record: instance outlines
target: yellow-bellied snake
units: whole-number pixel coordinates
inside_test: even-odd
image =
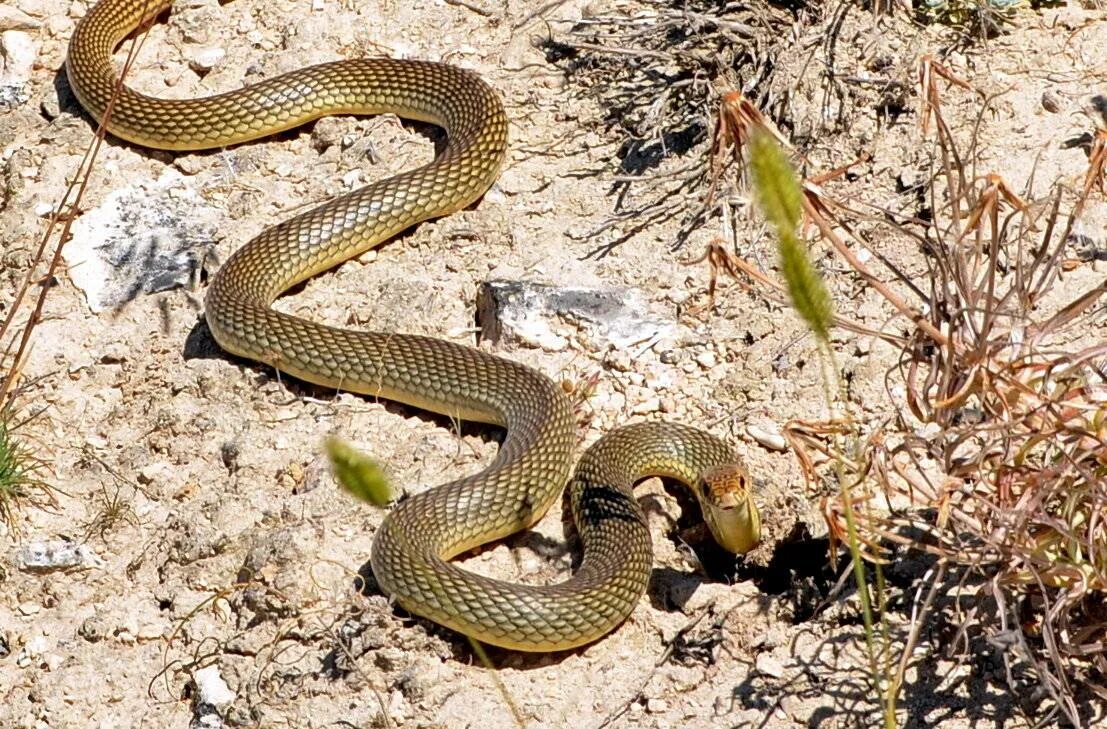
[[[572,404],[557,384],[531,368],[475,349],[429,337],[337,329],[275,311],[270,304],[291,286],[367,250],[420,221],[464,208],[479,198],[495,179],[506,154],[508,122],[498,96],[476,74],[440,63],[382,59],[349,60],[309,67],[224,94],[189,100],[155,99],[120,85],[111,61],[115,48],[126,36],[170,7],[171,0],[101,0],[78,24],[68,49],[67,74],[79,102],[115,136],[144,146],[174,150],[196,150],[230,145],[289,129],[324,115],[392,113],[444,127],[449,144],[431,163],[334,199],[266,230],[235,253],[214,276],[206,297],[206,320],[217,342],[227,351],[265,363],[310,382],[402,402],[457,418],[505,426],[507,435],[494,462],[481,472],[423,492],[399,503],[387,514],[374,539],[371,562],[380,587],[406,609],[485,642],[521,650],[562,650],[594,641],[627,618],[645,590],[653,557],[644,513],[632,494],[634,483],[651,474],[675,477],[692,487],[718,540],[732,551],[748,551],[759,539],[758,513],[745,487],[747,478],[734,453],[721,440],[688,426],[658,423],[630,425],[605,436],[583,455],[570,485],[570,500],[585,556],[571,579],[553,586],[527,586],[482,577],[449,563],[451,557],[534,524],[558,496],[568,477],[576,438]]]

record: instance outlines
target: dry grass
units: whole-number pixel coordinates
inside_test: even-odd
[[[719,150],[729,141],[718,137],[728,129],[720,126],[714,114],[721,100],[736,93],[751,94],[756,109],[779,108],[783,93],[772,84],[775,58],[792,36],[790,14],[767,2],[738,3],[719,0],[691,0],[679,4],[666,0],[642,0],[638,9],[581,19],[566,37],[547,42],[547,51],[605,111],[603,123],[623,141],[617,153],[618,167],[612,192],[617,201],[612,217],[582,238],[602,240],[593,253],[600,255],[663,221],[678,219],[681,225],[672,245],[678,248],[695,229],[714,224],[731,214],[733,187],[719,184],[719,167],[713,153],[685,154],[693,149]],[[678,165],[670,164],[674,156],[686,160]]]
[[[1064,248],[1095,184],[1099,159],[1094,153],[1084,189],[1071,191],[1057,184],[1047,199],[1032,201],[1012,190],[997,173],[971,180],[966,173],[975,150],[962,151],[941,114],[931,59],[924,59],[919,92],[935,121],[936,160],[929,188],[934,220],[928,225],[893,223],[891,234],[916,238],[926,253],[927,270],[922,282],[897,281],[916,301],[884,296],[897,312],[913,324],[901,344],[899,363],[887,376],[888,392],[905,392],[907,409],[875,429],[853,459],[852,471],[868,474],[867,489],[848,505],[828,500],[824,508],[834,536],[847,533],[844,513],[858,512],[869,559],[882,560],[887,539],[938,555],[940,568],[933,576],[977,587],[981,596],[991,596],[994,610],[978,609],[963,618],[1005,644],[1009,675],[1017,662],[1030,662],[1051,707],[1075,726],[1085,725],[1088,692],[1107,696],[1107,608],[1107,344],[1088,334],[1103,326],[1094,322],[1096,305],[1107,292],[1107,280],[1066,302],[1056,302],[1051,291],[1070,265]],[[819,477],[811,450],[829,455],[824,435],[842,429],[839,423],[804,424],[789,428],[811,477]],[[817,222],[822,237],[841,253],[836,237],[839,220]],[[914,636],[927,615],[917,615]],[[902,659],[898,682],[909,660]],[[867,244],[856,237],[853,249]],[[826,212],[808,211],[816,219]]]

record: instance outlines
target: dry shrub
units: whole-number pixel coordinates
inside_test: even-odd
[[[1053,288],[1082,262],[1069,256],[1075,225],[1096,185],[1073,191],[1057,183],[1046,200],[1026,201],[995,174],[971,180],[975,148],[963,155],[937,107],[926,108],[922,119],[935,118],[936,160],[929,185],[931,222],[892,223],[894,235],[915,237],[924,250],[927,269],[920,281],[900,277],[899,288],[912,293],[907,301],[888,301],[913,324],[901,344],[899,362],[886,378],[889,399],[908,405],[867,438],[850,469],[870,476],[854,508],[871,559],[884,559],[886,539],[937,554],[941,568],[932,574],[978,588],[978,608],[963,618],[1005,647],[1009,676],[1015,663],[1030,662],[1045,693],[1072,724],[1080,727],[1089,710],[1080,697],[1107,695],[1107,434],[1107,344],[1101,334],[1107,279],[1064,302]],[[796,446],[826,452],[823,435],[848,426],[840,423],[805,424],[790,429]],[[824,506],[833,535],[845,533],[844,506],[830,498]],[[933,59],[924,59],[922,99],[935,99]],[[826,239],[836,226],[818,225]],[[804,459],[814,476],[813,458]],[[851,247],[866,245],[858,236]]]

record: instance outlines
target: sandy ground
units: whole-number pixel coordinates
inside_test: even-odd
[[[96,314],[64,274],[51,294],[26,375],[36,379],[26,398],[49,407],[35,424],[62,493],[57,510],[22,514],[20,536],[0,535],[7,562],[0,583],[0,727],[258,726],[275,727],[672,727],[851,727],[877,724],[856,598],[848,589],[811,617],[833,584],[815,496],[807,492],[792,454],[768,450],[748,436],[748,422],[779,429],[790,418],[824,415],[823,392],[813,342],[792,314],[736,287],[724,287],[712,313],[689,316],[708,284],[707,264],[689,265],[715,233],[700,230],[678,251],[670,250],[676,222],[650,229],[602,256],[589,255],[605,240],[582,238],[610,216],[618,136],[599,125],[602,113],[533,42],[585,15],[614,11],[623,3],[244,0],[190,0],[152,30],[129,79],[138,90],[169,97],[201,96],[318,61],[379,54],[441,59],[476,69],[501,92],[512,120],[512,153],[500,181],[475,208],[429,224],[306,285],[284,308],[319,321],[430,334],[473,345],[474,295],[489,278],[641,289],[651,315],[680,322],[667,345],[613,352],[559,322],[569,345],[560,350],[482,345],[573,384],[598,373],[597,390],[585,405],[582,445],[624,421],[664,417],[702,425],[735,444],[754,472],[769,524],[766,545],[737,571],[708,546],[689,547],[686,510],[656,481],[643,486],[657,552],[654,579],[633,616],[611,636],[585,649],[545,657],[491,651],[496,672],[483,667],[464,638],[396,611],[373,587],[357,590],[381,513],[354,503],[336,488],[319,450],[323,434],[340,433],[384,462],[395,481],[415,491],[478,469],[496,451],[496,431],[451,424],[399,406],[306,386],[219,352],[201,320],[203,285],[142,296],[124,306]],[[206,154],[169,155],[111,140],[102,151],[81,207],[93,211],[115,190],[176,174],[217,213],[206,272],[264,227],[348,188],[416,165],[432,156],[431,130],[386,117],[332,120],[268,141]],[[999,171],[1018,190],[1035,169],[1038,195],[1056,178],[1077,182],[1088,164],[1083,150],[1062,143],[1094,128],[1080,111],[1093,93],[1105,91],[1105,15],[1074,6],[1023,17],[1015,32],[952,54],[949,64],[988,95],[1001,95],[982,122],[980,172]],[[949,48],[949,35],[897,22],[874,34],[866,11],[845,7],[834,62],[855,77],[874,67],[906,84],[902,106],[890,115],[879,94],[861,84],[831,95],[814,82],[829,58],[817,23],[778,64],[797,75],[789,113],[806,154],[823,170],[872,154],[834,193],[904,211],[919,202],[902,183],[925,167],[912,94],[914,58]],[[68,37],[87,4],[65,0],[17,0],[37,57],[25,98],[0,116],[3,189],[0,231],[4,307],[93,131],[69,94],[61,69]],[[939,626],[924,635],[900,707],[906,726],[1026,726],[994,653],[955,663],[942,658],[951,636]],[[536,529],[465,559],[466,567],[508,579],[539,583],[565,578],[572,564],[557,508]],[[893,353],[846,337],[838,343],[853,397],[876,420],[889,406],[882,379]],[[103,562],[81,569],[40,574],[17,566],[20,544],[62,538],[87,544]],[[893,567],[893,630],[904,628],[923,561]],[[879,327],[888,315],[878,300],[841,280],[834,288],[839,307]],[[214,666],[234,696],[214,714],[197,705],[195,675]],[[961,128],[976,121],[977,99],[953,90],[944,113]],[[1061,284],[1074,294],[1103,275],[1085,263]],[[742,252],[772,267],[771,241],[762,239]],[[885,252],[910,270],[918,252],[889,247]],[[197,59],[217,59],[208,73],[196,73]],[[1101,222],[1086,234],[1103,243]]]

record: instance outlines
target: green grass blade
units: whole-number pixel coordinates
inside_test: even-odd
[[[805,247],[796,234],[803,210],[802,199],[803,194],[796,176],[783,152],[769,134],[755,130],[750,139],[750,165],[756,198],[763,215],[776,231],[782,271],[793,306],[818,338],[824,343],[829,340],[829,331],[833,321],[833,310],[830,295],[821,277],[811,262]]]
[[[324,447],[331,464],[332,470],[340,486],[357,499],[379,507],[387,506],[394,498],[395,492],[384,470],[378,462],[336,437],[330,436],[324,441]]]

